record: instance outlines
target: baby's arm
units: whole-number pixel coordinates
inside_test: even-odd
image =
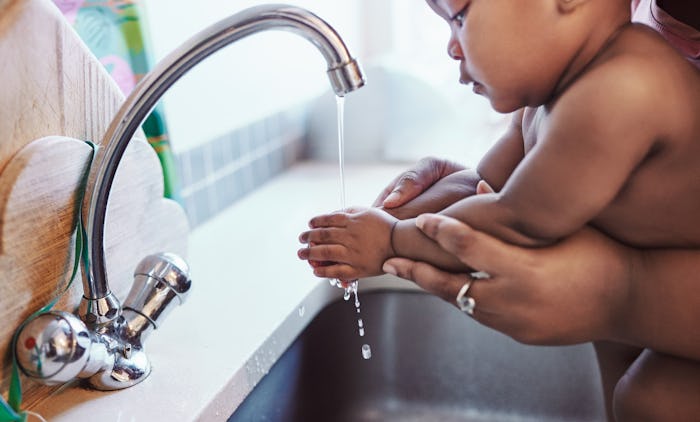
[[[314,275],[321,277],[338,278],[346,280],[383,274],[381,267],[385,260],[398,254],[393,249],[401,250],[400,256],[413,257],[420,255],[428,262],[441,268],[457,271],[467,271],[465,265],[415,228],[413,220],[399,221],[401,214],[394,216],[375,208],[350,210],[346,213],[334,213],[315,217],[309,222],[310,230],[301,234],[299,240],[309,246],[298,251],[299,258],[309,260],[314,268]],[[445,184],[437,183],[422,194],[402,207],[404,212],[412,212],[414,216],[420,213],[431,211],[439,211],[462,197],[475,194],[477,182],[483,178],[492,186],[501,187],[523,156],[522,122],[522,110],[514,114],[513,121],[507,131],[480,162],[477,173],[473,171],[465,177],[455,174],[456,178]],[[401,226],[406,226],[407,230],[400,230],[409,236],[405,239],[401,238],[392,243],[390,235]],[[444,198],[455,198],[447,203]]]
[[[523,111],[514,112],[509,126],[500,139],[496,141],[479,164],[478,169],[468,169],[456,170],[444,176],[443,166],[457,167],[439,159],[424,159],[413,168],[400,176],[385,189],[380,198],[386,198],[391,191],[393,200],[383,204],[379,201],[374,205],[384,205],[385,210],[399,219],[413,218],[423,213],[437,213],[464,198],[474,195],[478,181],[483,179],[496,189],[500,189],[523,157],[522,119]]]
[[[653,114],[659,93],[652,88],[639,89],[640,85],[648,87],[649,81],[637,71],[631,72],[623,65],[608,62],[577,82],[550,107],[541,109],[547,122],[540,129],[537,143],[521,162],[499,192],[469,197],[441,212],[509,242],[527,246],[548,244],[576,231],[600,214],[624,188],[634,171],[660,141],[658,115]],[[402,249],[402,245],[412,245],[420,235],[408,220],[399,224],[394,232],[397,255],[432,262],[420,249]]]

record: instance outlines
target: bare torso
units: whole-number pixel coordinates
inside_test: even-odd
[[[666,45],[652,39],[639,42],[641,38],[653,38],[655,34],[634,28],[622,35],[610,49],[610,56],[615,55],[616,48],[630,50],[629,45],[641,45],[653,49],[641,53],[647,55],[655,55],[657,59],[668,61],[662,71],[665,75],[657,80],[666,94],[657,104],[658,113],[666,117],[662,127],[650,125],[649,134],[654,137],[651,148],[633,171],[615,197],[590,223],[622,242],[641,247],[700,246],[700,225],[696,222],[700,214],[700,78],[697,70],[672,53]],[[525,154],[529,153],[538,142],[538,135],[548,129],[551,114],[545,106],[526,109],[523,118],[523,135]],[[640,120],[639,125],[647,123]]]

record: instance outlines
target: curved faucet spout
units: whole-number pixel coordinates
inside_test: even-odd
[[[328,64],[328,73],[332,87],[337,95],[342,96],[364,85],[364,77],[360,68],[335,30],[317,16],[301,8],[284,5],[263,5],[244,10],[217,23],[197,34],[163,60],[139,83],[118,112],[108,130],[98,154],[93,188],[88,191],[87,200],[89,204],[87,219],[89,268],[83,271],[84,299],[79,312],[84,321],[100,325],[110,322],[120,314],[120,303],[110,291],[105,267],[104,244],[104,226],[108,198],[117,168],[129,141],[160,98],[180,77],[208,56],[220,49],[251,34],[270,29],[285,30],[299,34],[314,44],[324,56]]]

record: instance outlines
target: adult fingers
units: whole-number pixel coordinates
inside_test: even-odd
[[[404,172],[392,182],[390,189],[388,186],[382,194],[386,194],[382,202],[377,205],[387,208],[394,208],[399,207],[414,199],[443,177],[460,169],[462,167],[448,161],[431,157],[420,160],[414,167]]]
[[[436,181],[431,180],[427,174],[414,170],[409,170],[402,174],[397,181],[393,189],[385,199],[381,205],[387,208],[395,208],[405,204],[418,196],[423,192]]]
[[[427,263],[414,261],[404,258],[391,258],[384,263],[383,270],[388,273],[393,274],[405,279],[411,280],[428,292],[457,307],[457,297],[461,289],[470,280],[470,276],[466,274],[449,273],[438,269]],[[494,306],[493,302],[498,306],[499,299],[498,295],[499,289],[496,285],[497,279],[479,280],[471,278],[471,284],[468,291],[468,296],[475,300],[476,305],[471,316],[483,323],[491,318]]]
[[[391,258],[386,261],[383,266],[383,271],[414,282],[427,291],[449,302],[453,303],[460,289],[466,280],[464,274],[455,274],[442,271],[426,263],[403,258]]]
[[[372,205],[374,207],[382,207],[385,200],[394,189],[396,186],[402,174],[397,176],[383,189],[375,200]]]
[[[443,249],[454,255],[463,263],[478,270],[486,272],[492,276],[501,275],[515,275],[524,276],[523,272],[531,270],[533,263],[533,256],[531,250],[506,243],[494,237],[474,229],[458,220],[452,218],[434,214],[423,214],[417,218],[416,225],[429,237],[438,242]]]

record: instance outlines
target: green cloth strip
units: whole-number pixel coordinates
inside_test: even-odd
[[[22,421],[23,417],[16,413],[4,399],[0,396],[0,421],[5,422],[11,422]]]
[[[9,393],[7,403],[0,395],[0,422],[22,422],[26,421],[27,413],[21,411],[22,393],[20,375],[15,352],[18,335],[26,324],[38,316],[52,309],[53,307],[71,286],[77,274],[81,259],[83,260],[86,271],[89,271],[89,265],[87,253],[87,234],[82,219],[82,205],[90,171],[97,147],[93,142],[85,141],[91,147],[92,151],[83,179],[77,210],[75,253],[71,275],[65,287],[47,304],[30,315],[19,327],[14,333],[11,344],[12,362],[12,366]]]

